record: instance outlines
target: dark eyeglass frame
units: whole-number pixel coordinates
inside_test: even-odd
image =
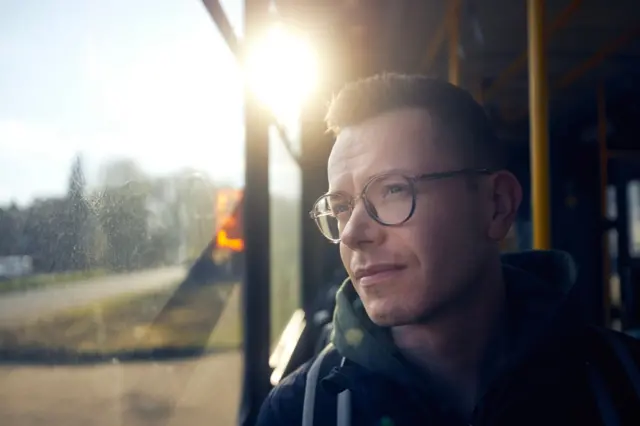
[[[414,215],[416,204],[416,193],[414,185],[419,181],[427,181],[440,180],[465,175],[490,175],[495,172],[486,168],[466,168],[457,170],[444,172],[424,174],[415,176],[411,176],[393,172],[389,173],[385,173],[373,176],[367,181],[359,195],[355,196],[346,196],[349,200],[349,209],[351,213],[360,199],[364,200],[365,209],[370,217],[382,226],[400,226],[409,220]],[[405,219],[398,223],[388,224],[381,220],[373,213],[369,202],[366,197],[366,192],[371,184],[388,176],[401,176],[409,182],[411,188],[412,198],[411,210]],[[319,202],[326,197],[330,195],[348,195],[343,193],[326,193],[316,199],[312,209],[309,213],[311,219],[315,221],[322,235],[330,241],[336,244],[340,242],[341,238],[335,239],[331,238],[324,233],[317,218],[325,215],[319,215],[316,208]]]

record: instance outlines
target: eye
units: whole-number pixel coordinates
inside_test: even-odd
[[[387,192],[391,194],[400,193],[398,192],[406,191],[406,185],[396,184],[392,185],[389,185],[387,188]]]
[[[349,205],[346,203],[342,203],[340,204],[332,205],[330,210],[331,210],[332,215],[337,216],[342,213],[349,211]]]
[[[350,205],[349,201],[345,196],[339,195],[333,195],[327,198],[327,204],[329,212],[332,216],[336,217],[341,214],[350,211]]]
[[[389,184],[384,186],[383,196],[387,197],[390,196],[394,196],[406,194],[409,190],[408,186],[405,184],[399,183],[395,183],[393,184]]]

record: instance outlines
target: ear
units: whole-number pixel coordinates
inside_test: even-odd
[[[511,173],[507,171],[498,171],[491,176],[492,186],[492,204],[493,208],[488,231],[488,237],[493,240],[499,242],[505,238],[514,221],[522,199],[522,188],[516,177]]]

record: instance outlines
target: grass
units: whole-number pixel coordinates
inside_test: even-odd
[[[63,351],[75,354],[112,354],[151,350],[193,348],[216,349],[238,348],[242,346],[242,333],[240,287],[237,283],[226,283],[176,291],[174,286],[159,291],[142,294],[128,294],[72,309],[15,326],[0,328],[0,350],[13,352],[26,350],[47,351]],[[274,276],[271,301],[272,314],[271,341],[276,342],[290,315],[298,305],[296,301],[298,292],[293,277]]]
[[[241,333],[238,285],[227,284],[202,287],[180,292],[177,296],[172,297],[174,290],[167,290],[133,296],[128,295],[78,308],[0,331],[0,348],[6,350],[31,348],[68,351],[79,354],[86,353],[100,353],[107,354],[131,351],[201,347],[207,348],[240,347]]]
[[[54,286],[60,286],[87,279],[106,275],[107,270],[103,269],[97,269],[86,271],[75,271],[46,274],[40,274],[0,281],[0,294],[21,291],[26,291],[34,289],[39,289]]]

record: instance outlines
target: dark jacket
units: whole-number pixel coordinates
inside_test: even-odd
[[[640,425],[640,377],[628,377],[637,373],[637,362],[640,358],[639,342],[625,335],[591,327],[582,321],[572,289],[576,273],[570,255],[560,252],[535,251],[503,256],[504,272],[507,289],[507,317],[509,333],[509,362],[487,385],[471,419],[463,419],[447,408],[445,400],[435,396],[428,377],[404,360],[392,342],[388,330],[374,325],[368,318],[360,301],[350,282],[346,281],[337,294],[332,345],[322,363],[315,398],[314,425],[336,425],[337,395],[347,388],[350,394],[351,424],[355,426],[454,425],[607,425]],[[301,425],[305,387],[311,361],[287,377],[274,388],[264,403],[258,421],[258,426]]]

